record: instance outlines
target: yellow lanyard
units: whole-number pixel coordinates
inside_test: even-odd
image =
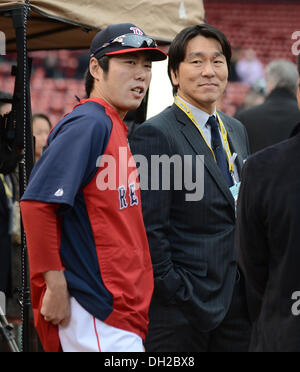
[[[13,197],[13,193],[11,189],[9,187],[7,183],[3,174],[0,174],[0,178],[3,184],[5,192],[8,198],[12,199]]]
[[[175,104],[187,115],[197,128],[211,152],[216,162],[216,158],[214,152],[208,142],[203,132],[196,119],[191,111],[181,99],[177,96],[175,96]],[[234,171],[234,166],[232,162],[232,156],[228,140],[227,132],[225,126],[220,117],[218,113],[217,112],[217,117],[219,125],[220,125],[220,129],[225,147],[225,151],[227,156],[229,166],[229,170],[232,174]]]

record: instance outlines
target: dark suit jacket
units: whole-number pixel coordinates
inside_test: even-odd
[[[300,291],[300,277],[299,273],[300,251],[300,151],[300,132],[292,138],[258,153],[248,160],[243,171],[243,179],[238,206],[237,241],[239,261],[245,276],[248,287],[248,299],[250,314],[255,327],[251,344],[251,351],[280,352],[290,351],[291,352],[300,351],[300,317],[293,315],[293,306],[300,310],[299,295],[293,300],[292,296],[294,292]]]
[[[293,130],[300,120],[300,112],[297,103],[296,96],[285,89],[275,89],[266,99],[266,101],[262,104],[240,112],[236,116],[246,127],[249,139],[251,153],[254,153],[272,145],[276,144],[289,138]]]
[[[133,154],[143,154],[150,161],[152,155],[166,155],[170,157],[176,154],[181,156],[190,155],[193,159],[193,173],[195,177],[195,155],[204,155],[204,196],[202,200],[192,202],[186,200],[186,195],[190,193],[184,186],[182,191],[174,190],[174,182],[171,182],[170,191],[142,191],[142,202],[144,219],[149,241],[155,276],[155,288],[152,306],[156,319],[160,317],[165,307],[171,304],[176,305],[182,315],[187,318],[191,327],[197,331],[209,331],[215,328],[222,322],[229,308],[236,279],[237,264],[234,244],[235,224],[235,206],[233,197],[211,153],[194,124],[177,106],[174,105],[137,128],[130,144]],[[245,128],[237,120],[220,113],[227,130],[232,151],[238,154],[238,167],[240,172],[243,165],[243,161],[248,155],[248,144]],[[151,181],[151,169],[149,165],[149,184]],[[175,174],[171,171],[171,180]]]

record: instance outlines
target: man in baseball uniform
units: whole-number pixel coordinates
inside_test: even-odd
[[[140,194],[136,166],[127,143],[127,129],[123,121],[127,112],[138,108],[146,94],[150,84],[152,61],[165,60],[166,56],[145,33],[133,24],[111,25],[97,34],[91,45],[91,55],[86,84],[88,98],[83,100],[64,118],[58,123],[49,135],[47,148],[32,172],[29,184],[21,203],[22,215],[27,238],[31,280],[32,302],[36,327],[45,351],[86,351],[121,352],[142,351],[148,325],[148,311],[153,289],[153,274],[147,239],[142,216]]]

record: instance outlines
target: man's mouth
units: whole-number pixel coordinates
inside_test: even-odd
[[[135,87],[137,88],[133,88],[132,91],[140,95],[142,95],[144,92],[144,88],[140,87]]]
[[[217,87],[217,84],[211,83],[205,83],[200,85],[202,87]]]

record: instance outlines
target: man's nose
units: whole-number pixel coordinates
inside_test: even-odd
[[[148,72],[146,67],[144,65],[140,64],[138,64],[136,68],[136,73],[135,75],[137,80],[141,80],[144,81],[146,79],[147,73]]]
[[[202,75],[207,77],[211,77],[215,76],[215,72],[213,64],[213,62],[209,61],[208,61],[204,64],[202,72]]]

